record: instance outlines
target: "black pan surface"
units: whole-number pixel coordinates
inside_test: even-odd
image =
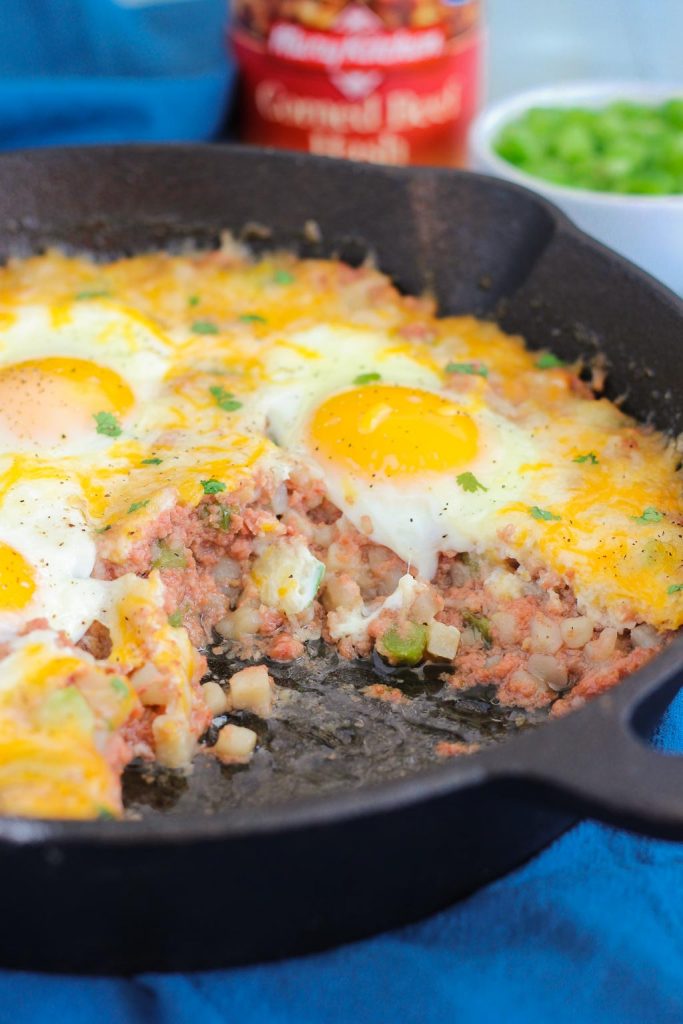
[[[190,779],[130,769],[126,779],[127,822],[66,823],[0,819],[0,904],[6,925],[0,936],[0,962],[6,966],[102,972],[218,966],[316,949],[415,918],[459,897],[527,858],[584,813],[655,835],[683,837],[683,774],[676,759],[658,756],[637,737],[647,735],[680,683],[683,643],[677,640],[664,654],[608,695],[563,721],[542,725],[525,714],[498,709],[483,688],[458,698],[446,694],[430,673],[405,673],[391,679],[412,697],[408,712],[365,698],[361,691],[385,667],[347,664],[312,647],[300,663],[276,669],[287,698],[262,733],[262,748],[249,769],[227,769],[201,757]],[[137,146],[43,151],[0,156],[0,256],[31,253],[50,244],[110,256],[182,244],[213,245],[227,228],[259,249],[288,246],[302,255],[333,255],[357,264],[369,255],[409,293],[434,288],[443,313],[475,312],[569,358],[603,351],[609,359],[612,394],[627,394],[627,410],[675,433],[682,429],[680,340],[683,336],[683,305],[667,290],[575,229],[549,204],[519,187],[463,172],[381,168],[236,147]],[[437,765],[435,738],[482,741],[481,753]],[[231,667],[219,656],[210,663],[218,677]]]

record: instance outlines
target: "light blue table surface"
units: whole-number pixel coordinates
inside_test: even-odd
[[[683,85],[683,0],[484,0],[489,33],[488,99],[495,100],[521,90],[568,80],[621,78],[651,80]]]

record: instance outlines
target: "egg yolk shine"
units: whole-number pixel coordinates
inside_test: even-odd
[[[20,554],[10,546],[0,543],[0,612],[16,611],[25,608],[31,600],[36,588],[32,568]]]
[[[477,453],[478,431],[475,422],[454,403],[436,394],[402,386],[381,385],[360,387],[331,396],[318,407],[312,418],[309,435],[311,444],[319,459],[328,459],[369,476],[395,477],[456,469],[470,462]]]
[[[124,416],[134,404],[134,396],[127,383],[113,370],[83,359],[58,356],[32,359],[0,367],[0,430],[10,434],[19,440],[33,444],[52,446],[95,431],[94,416],[100,412],[110,412],[118,416]]]

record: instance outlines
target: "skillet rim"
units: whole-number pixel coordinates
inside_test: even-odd
[[[60,845],[120,846],[175,845],[191,842],[212,842],[340,824],[348,820],[388,813],[474,786],[524,776],[524,768],[543,782],[543,765],[534,764],[534,741],[538,734],[569,729],[565,722],[590,721],[597,711],[612,710],[612,730],[619,730],[618,711],[624,711],[627,725],[642,702],[683,668],[683,633],[642,669],[626,677],[619,685],[562,719],[550,720],[478,752],[403,777],[319,796],[313,795],[279,803],[210,814],[170,814],[152,819],[88,820],[0,817],[0,845],[15,847],[53,843]],[[22,160],[47,163],[64,155],[76,157],[94,155],[103,161],[113,154],[154,157],[176,153],[211,155],[236,152],[290,164],[335,165],[366,175],[376,172],[401,180],[479,180],[484,187],[524,196],[547,214],[555,227],[550,239],[562,236],[597,253],[641,281],[683,321],[683,299],[650,274],[579,229],[555,204],[526,186],[490,175],[466,170],[420,166],[406,167],[362,164],[279,149],[224,143],[126,143],[22,149],[0,153],[0,177],[4,166]],[[531,756],[516,769],[505,765],[505,753],[514,754],[531,746]],[[662,661],[675,663],[666,669]]]

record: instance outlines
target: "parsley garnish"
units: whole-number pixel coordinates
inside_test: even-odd
[[[475,476],[470,472],[465,472],[460,474],[456,478],[456,482],[464,491],[473,493],[479,490],[486,491],[489,489],[481,484]]]
[[[104,297],[108,297],[111,293],[105,289],[86,289],[76,293],[74,297],[77,301]]]
[[[599,461],[597,457],[594,452],[588,452],[588,453],[580,455],[571,460],[575,463],[589,463],[594,465],[598,464]]]
[[[208,320],[198,320],[192,323],[191,328],[192,332],[202,335],[211,335],[218,334],[219,330],[216,324]]]
[[[104,533],[108,531],[112,528],[110,524],[95,529],[95,533],[100,534]]]
[[[275,271],[273,278],[274,282],[280,284],[290,284],[294,282],[295,278],[293,274],[286,270],[279,269]]]
[[[268,322],[263,316],[256,314],[244,314],[239,316],[239,320],[246,323],[262,323],[264,324]]]
[[[188,297],[188,305],[191,307],[196,307],[200,302],[200,295],[194,294]]]
[[[445,368],[445,373],[454,373],[470,375],[476,375],[484,377],[488,377],[488,369],[484,366],[471,362],[457,363],[459,362],[449,362]]]
[[[143,465],[157,465],[161,464],[163,460],[158,457],[150,457],[152,458],[143,459],[141,463]]]
[[[145,507],[149,503],[149,499],[133,502],[128,509],[127,514],[133,513]]]
[[[110,680],[110,684],[113,690],[120,696],[124,697],[129,695],[130,690],[127,684],[119,676],[113,676]]]
[[[104,411],[94,414],[97,426],[96,429],[97,433],[114,438],[120,436],[122,432],[122,428],[113,413]]]
[[[226,391],[220,384],[209,387],[209,391],[214,398],[218,406],[225,411],[233,411],[241,408],[242,403],[234,398],[233,394]]]
[[[113,820],[117,817],[112,811],[102,805],[96,805],[98,818],[102,820]]]
[[[205,494],[210,495],[219,493],[225,491],[226,487],[225,483],[219,481],[214,478],[200,481]]]
[[[647,507],[640,516],[632,516],[631,518],[635,521],[641,523],[658,523],[664,519],[664,515],[655,508],[653,507]]]
[[[355,385],[363,385],[381,380],[381,374],[377,372],[369,372],[360,374],[354,378],[353,383]]]
[[[168,615],[168,622],[172,627],[177,628],[182,625],[183,617],[181,610],[179,609]]]
[[[678,584],[674,584],[670,585],[667,589],[667,593],[670,595],[678,592],[683,590],[683,582]]]
[[[551,511],[541,508],[537,506],[529,507],[529,512],[534,519],[542,521],[559,521],[561,517],[552,513]]]
[[[538,369],[545,369],[561,367],[566,365],[563,360],[560,359],[552,353],[547,352],[540,355],[535,364]]]

